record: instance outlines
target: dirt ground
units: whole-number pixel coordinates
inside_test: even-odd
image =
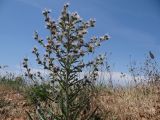
[[[27,103],[25,99],[21,93],[19,93],[16,91],[12,89],[7,88],[3,86],[0,86],[0,120],[26,120],[27,118],[26,111],[29,111],[30,105],[28,104]]]

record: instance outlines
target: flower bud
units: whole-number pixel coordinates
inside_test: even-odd
[[[42,13],[44,16],[48,16],[46,15],[48,14],[52,11],[50,10],[44,9],[46,10],[42,11]]]

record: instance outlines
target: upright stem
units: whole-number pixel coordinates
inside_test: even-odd
[[[69,38],[70,40],[69,35],[69,31],[67,37],[67,43],[68,41],[67,46],[67,55],[66,68],[66,87],[65,85],[66,89],[66,120],[69,120],[70,115],[69,114],[70,110],[69,109],[69,83],[67,82],[69,82],[70,68],[70,64],[69,59],[70,59],[68,55],[70,51]]]

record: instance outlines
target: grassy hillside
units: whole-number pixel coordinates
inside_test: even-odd
[[[160,95],[159,97],[160,88],[158,84],[156,85],[140,85],[135,87],[123,88],[117,88],[111,89],[113,88],[103,87],[97,86],[98,93],[97,94],[96,99],[92,100],[93,104],[91,105],[98,105],[98,114],[105,120],[156,120],[160,119]],[[0,118],[3,120],[27,120],[27,116],[26,111],[31,112],[29,113],[34,112],[34,106],[29,100],[26,96],[26,90],[30,88],[27,88],[22,90],[22,88],[17,89],[17,87],[15,90],[15,86],[17,86],[17,84],[10,86],[12,84],[2,83],[1,81],[0,88]]]

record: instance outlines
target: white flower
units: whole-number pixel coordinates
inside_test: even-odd
[[[37,41],[38,37],[38,32],[36,30],[34,33],[34,39],[36,39]]]
[[[51,12],[51,10],[47,10],[46,7],[42,12],[42,14],[46,16],[47,14]]]
[[[101,43],[97,42],[96,41],[95,46],[100,46],[100,44]]]
[[[87,30],[85,29],[81,30],[78,32],[78,35],[82,35],[87,33]]]
[[[101,37],[100,36],[100,41],[108,40],[110,38],[107,34],[105,35]]]
[[[97,22],[93,19],[90,19],[89,23],[91,27],[94,27],[95,26],[95,22]]]
[[[75,19],[79,20],[80,18],[79,14],[77,12],[73,12],[75,13],[72,13],[72,15]]]
[[[68,6],[71,4],[67,3],[64,5],[64,8],[70,7]]]

